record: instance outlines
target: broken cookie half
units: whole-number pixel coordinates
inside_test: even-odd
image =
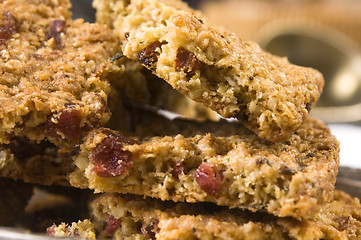
[[[248,209],[252,211],[265,211],[280,217],[290,216],[301,220],[313,217],[323,204],[331,200],[339,164],[339,146],[337,141],[323,123],[314,119],[309,119],[292,135],[288,141],[272,144],[258,137],[238,123],[219,122],[215,123],[195,123],[181,120],[177,127],[177,121],[163,120],[154,121],[148,118],[151,134],[147,134],[146,126],[142,125],[135,136],[104,128],[91,131],[80,146],[80,153],[73,158],[78,169],[70,175],[71,184],[77,187],[93,189],[97,192],[107,192],[130,193],[167,200],[194,202],[211,202],[233,208]],[[156,134],[153,126],[155,122],[163,129]]]

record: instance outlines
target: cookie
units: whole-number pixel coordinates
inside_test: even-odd
[[[121,51],[118,41],[109,28],[104,25],[84,23],[81,19],[71,21],[69,11],[70,3],[66,0],[53,1],[49,0],[9,0],[0,2],[0,127],[0,143],[8,144],[13,136],[24,137],[33,140],[40,141],[46,139],[65,149],[72,149],[80,140],[86,131],[92,128],[102,126],[108,121],[111,115],[107,101],[111,91],[110,82],[118,76],[124,70],[121,63],[115,56]]]
[[[70,225],[63,223],[56,225],[55,224],[49,227],[46,232],[48,236],[61,237],[79,237],[82,239],[90,239],[95,240],[96,236],[93,223],[89,220],[87,219],[82,221],[74,222]]]
[[[110,239],[125,239],[129,238],[144,239],[268,239],[295,239],[299,240],[310,239],[359,239],[361,235],[360,224],[361,207],[359,200],[351,197],[342,191],[335,191],[333,201],[329,203],[312,219],[300,221],[290,218],[279,218],[263,213],[253,213],[236,209],[231,210],[207,203],[189,204],[169,202],[162,202],[158,200],[127,195],[105,194],[98,196],[91,204],[95,226],[99,237]]]
[[[212,202],[234,208],[241,208],[253,211],[266,211],[280,217],[310,218],[319,211],[320,206],[331,200],[339,164],[339,143],[322,122],[309,118],[287,141],[275,144],[258,137],[238,123],[221,122],[195,123],[188,121],[155,120],[147,116],[145,121],[152,123],[147,126],[135,127],[135,137],[105,128],[91,131],[80,146],[80,153],[73,159],[78,169],[70,175],[72,186],[94,189],[96,193],[101,192],[109,192],[130,193],[158,198],[164,200],[195,202]]]
[[[168,1],[164,0],[133,0],[129,1],[115,0],[95,0],[94,5],[97,9],[97,22],[105,23],[114,28],[117,35],[123,43],[123,53],[131,59],[139,61],[156,75],[169,83],[172,87],[196,101],[201,103],[215,111],[225,118],[236,118],[262,138],[276,142],[288,139],[302,124],[307,117],[309,112],[320,96],[324,82],[322,75],[316,70],[290,64],[287,59],[272,55],[262,50],[256,43],[245,41],[219,28],[210,26],[202,15],[189,8],[186,4],[179,0]]]

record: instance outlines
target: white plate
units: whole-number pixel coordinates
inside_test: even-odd
[[[356,168],[361,168],[361,126],[357,125],[347,124],[328,124],[332,132],[340,142],[340,162],[341,166],[351,167]]]

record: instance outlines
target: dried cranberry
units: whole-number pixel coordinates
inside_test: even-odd
[[[66,25],[65,21],[63,20],[52,20],[54,21],[50,22],[50,28],[48,36],[49,40],[51,38],[53,38],[55,42],[55,47],[56,49],[60,49],[61,47],[61,33],[64,32]]]
[[[173,177],[177,178],[178,179],[179,179],[179,175],[183,174],[184,172],[184,167],[182,163],[182,162],[179,161],[175,163],[171,172]]]
[[[80,111],[76,109],[72,108],[68,108],[61,111],[61,112],[53,114],[51,118],[48,121],[47,125],[49,137],[59,138],[62,135],[64,135],[65,139],[71,142],[75,143],[79,142],[81,135],[81,125],[82,115]]]
[[[156,233],[158,233],[160,229],[159,228],[158,226],[159,220],[155,220],[151,225],[146,226],[142,226],[141,230],[142,234],[146,236],[151,239],[156,239]]]
[[[177,54],[175,62],[175,67],[176,71],[183,71],[185,72],[188,79],[190,79],[195,73],[195,71],[204,69],[203,68],[203,63],[199,61],[193,53],[181,47],[177,50]]]
[[[220,190],[222,184],[223,176],[223,171],[220,170],[215,166],[209,163],[202,163],[197,169],[195,174],[195,178],[199,187],[204,191],[211,195],[216,195]]]
[[[54,236],[55,234],[56,229],[56,225],[54,223],[53,225],[47,228],[46,230],[46,234],[49,236]]]
[[[139,52],[137,56],[140,61],[146,66],[150,68],[154,68],[154,66],[158,60],[160,53],[157,49],[160,49],[163,44],[166,44],[166,42],[162,42],[156,41],[147,46],[147,47],[140,52]]]
[[[5,11],[4,15],[4,19],[1,23],[0,21],[0,45],[5,43],[8,39],[10,39],[13,34],[16,33],[16,23],[15,19],[11,13],[7,11]]]
[[[119,176],[124,173],[134,165],[131,152],[123,150],[123,144],[133,144],[136,142],[119,135],[114,135],[112,134],[107,137],[91,151],[90,157],[90,161],[95,165],[91,170],[101,177],[110,177]]]
[[[107,226],[106,226],[105,230],[105,234],[107,235],[111,235],[120,227],[122,222],[121,219],[118,219],[111,215],[111,217],[110,215],[106,221]]]

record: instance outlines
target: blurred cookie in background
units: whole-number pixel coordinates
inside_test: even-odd
[[[299,20],[304,20],[321,23],[325,25],[338,30],[357,42],[361,46],[361,17],[360,13],[361,9],[361,2],[353,0],[340,1],[338,0],[290,0],[231,0],[215,1],[210,0],[206,1],[201,1],[199,7],[206,16],[218,24],[234,32],[240,37],[246,40],[258,40],[259,31],[268,24],[275,21],[284,22]]]

